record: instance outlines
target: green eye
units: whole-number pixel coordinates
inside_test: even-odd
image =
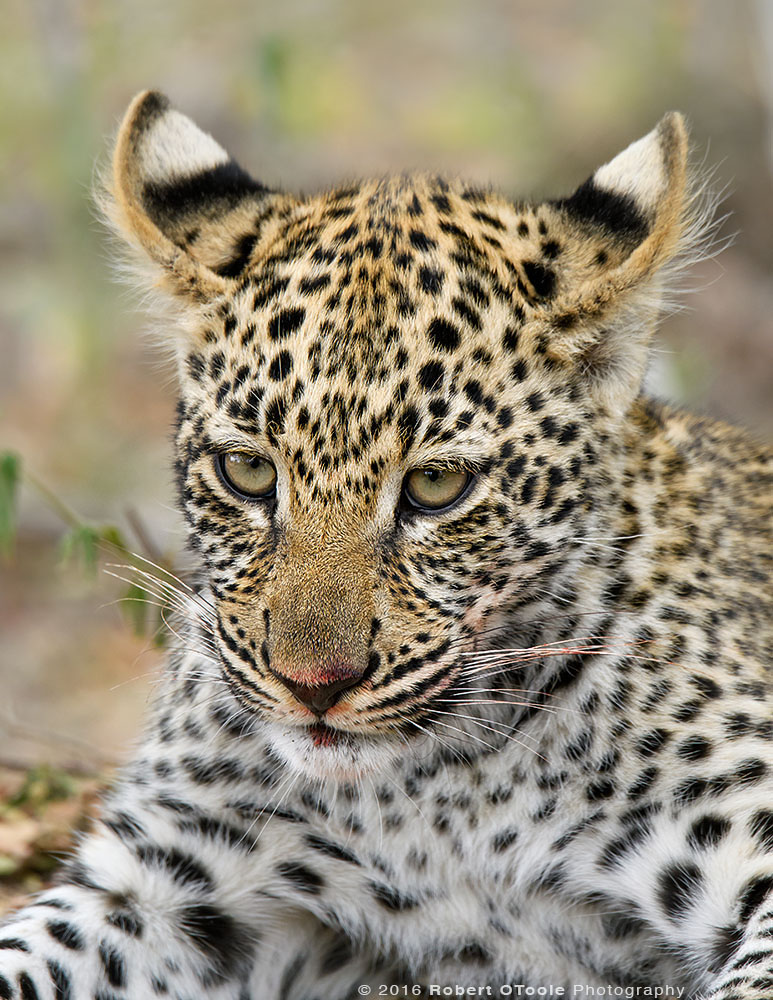
[[[473,478],[469,472],[446,469],[440,467],[428,466],[412,470],[406,477],[403,486],[403,497],[409,509],[435,512],[447,508],[462,498]]]
[[[243,497],[258,499],[269,499],[275,495],[277,478],[275,466],[266,459],[243,452],[228,452],[217,457],[216,463],[221,478],[233,492]]]

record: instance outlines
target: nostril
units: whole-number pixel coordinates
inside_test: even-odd
[[[272,671],[273,675],[291,692],[296,699],[318,715],[321,715],[336,703],[343,692],[354,686],[359,682],[361,675],[349,676],[326,684],[314,685],[299,683],[282,674]]]

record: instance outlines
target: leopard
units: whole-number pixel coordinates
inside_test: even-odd
[[[0,929],[0,999],[11,1000],[335,1000],[365,996],[606,996],[760,1000],[773,996],[772,452],[742,430],[659,402],[644,389],[654,335],[680,267],[707,229],[683,117],[676,111],[598,169],[568,197],[517,202],[486,188],[429,173],[381,176],[305,196],[261,184],[161,92],[136,96],[118,131],[101,204],[158,322],[178,374],[175,477],[196,570],[180,580],[146,565],[143,585],[174,608],[176,625],[143,734],[52,884],[11,915]]]

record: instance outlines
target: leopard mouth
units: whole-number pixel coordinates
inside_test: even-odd
[[[350,743],[352,738],[350,733],[344,731],[330,726],[321,721],[307,727],[307,731],[310,736],[315,747],[323,747],[328,748],[337,747],[345,743]]]

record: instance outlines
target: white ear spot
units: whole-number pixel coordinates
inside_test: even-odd
[[[229,162],[229,157],[225,150],[208,134],[199,129],[190,119],[178,111],[170,109],[155,121],[142,138],[141,169],[144,180],[151,182],[168,182],[180,177],[192,175]]]
[[[593,176],[594,184],[601,188],[631,197],[635,200],[638,206],[648,212],[654,209],[668,187],[668,174],[662,137],[662,127],[659,125],[647,135],[631,144],[611,161],[598,169]]]

